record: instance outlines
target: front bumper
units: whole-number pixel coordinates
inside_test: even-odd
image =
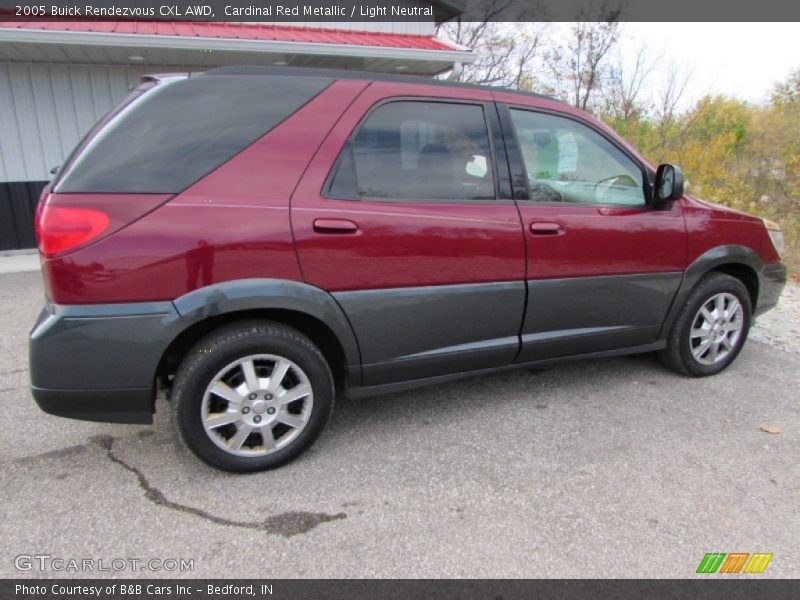
[[[771,309],[778,303],[780,295],[784,288],[787,280],[787,271],[786,266],[781,263],[765,264],[759,278],[759,292],[754,312],[754,316],[758,316]]]
[[[185,324],[171,302],[146,303],[67,306],[49,305],[42,311],[30,334],[29,357],[32,393],[41,410],[55,415],[87,420],[123,423],[152,423],[155,396],[154,383],[158,364],[169,344]]]

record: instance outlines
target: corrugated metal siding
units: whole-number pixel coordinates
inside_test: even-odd
[[[128,93],[129,86],[137,84],[142,74],[157,71],[158,67],[45,65],[10,63],[0,63],[0,171],[0,182],[44,181],[50,178],[50,169],[59,164],[97,120]]]

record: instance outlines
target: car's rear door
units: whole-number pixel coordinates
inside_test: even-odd
[[[521,333],[522,346],[518,362],[655,344],[663,321],[681,281],[686,262],[686,230],[680,202],[655,207],[647,204],[649,177],[644,164],[626,147],[598,125],[567,113],[527,106],[501,105],[499,109],[526,239],[528,296],[525,320]]]
[[[525,303],[525,251],[518,211],[510,195],[509,177],[497,115],[488,92],[375,81],[357,98],[325,140],[292,198],[291,217],[301,267],[307,282],[331,292],[345,311],[357,335],[363,362],[363,385],[378,385],[512,363],[519,349],[519,331]]]

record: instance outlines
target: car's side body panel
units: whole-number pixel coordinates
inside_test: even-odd
[[[636,346],[654,342],[658,337],[662,322],[674,298],[682,277],[681,272],[664,272],[605,276],[541,279],[528,281],[529,299],[521,337],[522,349],[516,361],[521,362]]]
[[[360,355],[357,341],[341,308],[329,293],[301,282],[275,279],[252,279],[248,278],[207,286],[181,296],[174,301],[69,305],[49,305],[41,314],[30,335],[29,360],[33,394],[47,412],[89,420],[144,423],[152,420],[156,372],[170,345],[189,328],[208,319],[222,319],[233,313],[244,313],[265,309],[289,311],[314,318],[329,328],[342,347],[350,385],[361,385]],[[113,411],[107,405],[108,396],[116,396],[118,391],[123,400]]]
[[[525,264],[524,247],[517,212],[513,204],[462,205],[426,203],[414,204],[396,204],[366,201],[326,200],[324,204],[314,204],[298,190],[292,205],[292,223],[300,261],[306,281],[311,284],[333,292],[390,288],[523,280]],[[314,221],[321,218],[346,220],[356,224],[360,230],[353,235],[321,234],[314,231]]]
[[[568,353],[583,345],[595,351],[648,343],[654,341],[680,282],[686,263],[686,232],[679,205],[668,211],[645,208],[640,210],[544,205],[520,200],[519,204],[525,230],[528,258],[528,303],[522,333],[523,350],[518,360],[523,361],[541,357],[549,352]],[[565,234],[556,236],[538,236],[531,233],[530,226],[541,221],[559,223]]]
[[[755,278],[755,314],[774,306],[787,275],[761,221],[753,217],[687,197],[661,206],[628,207],[537,202],[528,199],[528,180],[504,104],[570,117],[601,133],[643,167],[645,193],[654,169],[607,126],[576,109],[551,99],[485,89],[333,76],[331,84],[270,131],[178,194],[51,194],[49,203],[107,206],[121,218],[106,234],[75,250],[42,263],[50,302],[31,333],[30,358],[33,395],[45,411],[78,418],[122,422],[148,422],[152,415],[157,372],[176,340],[201,328],[196,325],[231,316],[290,313],[320,322],[332,332],[342,350],[350,394],[363,397],[516,366],[663,349],[670,326],[694,285],[712,269],[744,269]],[[483,108],[496,185],[496,199],[459,201],[347,199],[327,194],[326,182],[347,140],[375,106],[400,99],[466,104]],[[536,235],[530,226],[544,222],[556,235]]]
[[[174,302],[177,313],[190,323],[231,313],[267,309],[292,311],[315,318],[330,328],[340,343],[348,366],[357,367],[361,361],[358,344],[346,316],[332,295],[321,289],[302,282],[277,279],[249,278],[225,282],[197,289],[178,298]]]
[[[504,365],[511,363],[519,351],[519,325],[524,306],[525,291],[523,281],[413,287],[333,293],[346,313],[357,337],[364,357],[363,372],[363,385],[376,385],[443,374]]]
[[[653,343],[593,352],[583,352],[566,356],[527,361],[522,363],[514,363],[496,367],[484,368],[476,367],[470,370],[434,376],[412,379],[408,379],[392,383],[354,387],[349,388],[349,397],[358,399],[399,392],[476,376],[503,372],[508,370],[524,368],[535,368],[570,361],[603,358],[654,352],[664,349],[666,345],[666,340],[660,339]]]
[[[51,299],[60,304],[89,304],[95,299],[116,303],[171,300],[193,290],[219,282],[254,277],[272,277],[289,280],[303,281],[292,243],[288,206],[255,206],[231,205],[225,199],[204,203],[171,202],[106,239],[73,253],[48,262],[45,266],[51,274]]]
[[[688,231],[687,246],[687,263],[691,264],[700,256],[715,248],[731,245],[739,245],[750,249],[762,264],[780,263],[780,258],[773,245],[761,220],[750,215],[722,206],[699,200],[692,197],[686,197],[681,200]]]
[[[521,349],[517,363],[578,353],[611,350],[656,342],[664,318],[679,286],[686,263],[686,229],[680,202],[658,207],[646,204],[643,190],[642,206],[631,206],[538,201],[528,197],[528,178],[510,109],[570,118],[580,127],[599,133],[641,170],[645,186],[652,178],[648,165],[599,123],[572,110],[560,109],[557,113],[533,100],[515,98],[512,104],[500,104],[499,113],[526,244],[527,257],[526,274],[528,290],[525,318],[521,331]]]
[[[525,261],[517,211],[512,201],[464,202],[354,200],[325,197],[323,188],[333,166],[350,135],[370,109],[388,98],[432,98],[481,104],[491,96],[488,92],[420,89],[416,86],[382,83],[372,83],[345,113],[321,145],[292,198],[292,226],[305,278],[310,283],[334,292],[340,291],[483,282],[521,280],[524,275]],[[360,227],[354,235],[324,235],[314,231],[314,221],[319,218],[352,220]]]
[[[297,281],[303,280],[296,257],[289,218],[289,199],[314,151],[344,109],[367,84],[356,81],[340,81],[333,84],[283,123],[237,155],[167,202],[158,194],[161,207],[135,220],[112,235],[63,256],[45,261],[43,269],[51,300],[60,304],[172,300],[192,290],[216,283],[246,278],[269,277]],[[73,194],[58,194],[62,202]]]
[[[754,314],[757,316],[775,305],[786,282],[786,272],[761,220],[738,211],[689,197],[685,197],[681,200],[687,225],[687,264],[682,282],[674,303],[662,326],[661,335],[666,335],[689,292],[705,274],[714,269],[743,269],[755,278]]]
[[[320,148],[292,198],[292,225],[303,274],[309,283],[332,292],[347,314],[361,346],[365,385],[511,363],[518,350],[518,333],[524,306],[525,249],[516,206],[510,199],[441,202],[430,200],[357,200],[325,197],[325,183],[345,143],[370,109],[390,98],[450,101],[483,107],[487,122],[492,118],[489,92],[455,90],[376,82],[364,91],[342,117]],[[315,220],[344,220],[358,228],[351,234],[333,234],[315,230]],[[492,155],[495,172],[507,168]],[[490,137],[495,132],[487,125]]]

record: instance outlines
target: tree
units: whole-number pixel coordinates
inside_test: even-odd
[[[574,23],[570,28],[566,39],[562,44],[554,45],[547,55],[546,60],[553,87],[552,92],[577,107],[587,110],[596,107],[595,98],[611,77],[611,65],[609,61],[611,51],[619,41],[620,25],[615,19],[603,22],[593,22],[583,21]]]
[[[673,62],[667,70],[659,89],[656,93],[655,104],[655,118],[657,125],[659,147],[667,146],[670,131],[675,123],[679,105],[684,95],[691,76],[690,72],[683,70]]]
[[[771,97],[773,105],[778,105],[782,106],[794,104],[800,102],[800,69],[795,69],[789,76],[786,81],[778,83],[774,88]]]
[[[535,62],[546,35],[546,27],[541,25],[500,23],[487,20],[479,22],[449,22],[440,25],[436,33],[456,44],[472,49],[479,57],[475,63],[466,65],[457,77],[459,81],[470,83],[501,86],[522,89],[530,89],[534,84]]]
[[[755,210],[780,223],[784,233],[786,249],[783,256],[791,274],[797,276],[800,271],[800,69],[795,69],[786,80],[777,84],[773,89],[770,105],[761,111],[753,141],[753,153],[760,157],[756,162],[762,166],[758,173],[762,190]]]
[[[621,122],[626,122],[643,117],[649,107],[647,102],[643,97],[643,92],[657,62],[649,56],[647,45],[642,43],[636,51],[634,61],[629,68],[625,66],[621,51],[615,56],[614,63],[609,70],[610,77],[604,97],[604,114],[614,121]]]

